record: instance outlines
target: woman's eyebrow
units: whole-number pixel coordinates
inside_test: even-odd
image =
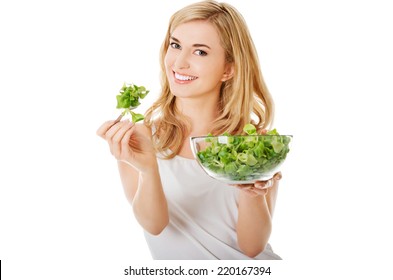
[[[196,43],[191,46],[196,47],[205,47],[209,49],[212,49],[208,46],[209,45]],[[176,38],[172,36],[170,36],[170,39],[174,41],[175,41],[175,42],[180,44],[180,40],[179,40]]]

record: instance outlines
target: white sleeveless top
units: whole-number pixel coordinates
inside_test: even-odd
[[[251,259],[242,253],[237,244],[236,227],[238,212],[238,189],[218,181],[208,176],[201,168],[195,160],[177,156],[172,159],[166,160],[158,157],[159,170],[164,191],[167,200],[170,220],[168,225],[159,235],[155,236],[145,232],[145,237],[152,255],[153,259],[170,260],[188,260],[221,259],[226,260]],[[273,252],[269,243],[265,250],[253,259],[282,259]]]

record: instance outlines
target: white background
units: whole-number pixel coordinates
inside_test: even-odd
[[[192,1],[38,1],[0,1],[0,115],[1,129],[0,162],[0,256],[4,279],[122,279],[123,268],[133,265],[161,265],[152,261],[141,231],[123,194],[114,159],[110,155],[105,142],[94,134],[103,121],[117,117],[115,96],[124,81],[146,86],[151,90],[140,111],[144,111],[156,97],[159,90],[159,50],[171,14]],[[257,1],[227,0],[242,13],[248,24],[258,50],[265,79],[276,103],[276,126],[280,133],[294,134],[293,148],[285,167],[275,214],[271,243],[275,251],[285,259],[282,263],[273,265],[276,279],[281,275],[292,276],[296,279],[327,279],[354,276],[367,276],[381,279],[393,274],[388,267],[392,249],[391,162],[392,79],[393,75],[392,11],[387,1]]]

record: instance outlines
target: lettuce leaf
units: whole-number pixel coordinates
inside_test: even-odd
[[[136,108],[141,104],[139,100],[144,98],[149,92],[144,86],[128,85],[124,83],[117,96],[116,95],[117,103],[116,109],[123,109],[122,116],[125,116],[126,114],[130,114],[133,122],[135,123],[144,119],[144,115],[133,112],[132,110]]]
[[[226,133],[216,138],[210,135],[205,141],[209,143],[207,148],[198,152],[197,155],[202,165],[213,172],[234,181],[251,180],[258,179],[260,175],[269,172],[278,166],[284,161],[289,150],[289,144],[291,140],[291,136],[279,135],[276,129],[269,131],[262,137],[258,135],[255,126],[251,124],[244,125],[243,131],[248,135],[242,136],[232,136]]]

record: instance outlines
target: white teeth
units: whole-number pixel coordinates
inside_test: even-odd
[[[187,76],[181,75],[175,72],[175,77],[176,79],[184,81],[194,80],[198,77],[191,76]]]

